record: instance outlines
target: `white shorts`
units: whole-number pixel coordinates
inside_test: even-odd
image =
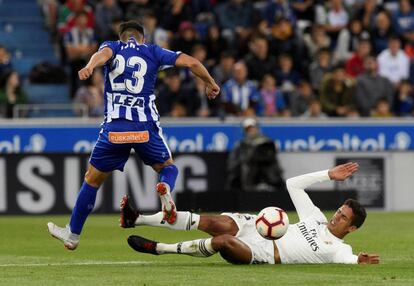
[[[275,264],[274,251],[274,243],[272,240],[268,240],[262,237],[257,231],[255,225],[256,215],[235,213],[223,213],[220,215],[225,215],[233,219],[237,225],[239,230],[236,235],[236,237],[248,246],[251,250],[252,256],[251,264]]]

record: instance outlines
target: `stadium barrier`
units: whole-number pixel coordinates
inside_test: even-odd
[[[411,189],[414,184],[412,169],[414,162],[414,152],[376,153],[353,153],[319,152],[317,153],[281,153],[279,157],[286,178],[316,170],[326,169],[335,164],[351,160],[360,163],[360,171],[349,180],[341,183],[331,182],[315,185],[309,190],[312,198],[318,206],[324,209],[334,209],[347,197],[355,197],[371,208],[390,210],[414,210],[414,194]],[[54,214],[69,213],[75,201],[87,167],[88,154],[6,154],[0,156],[0,214]],[[179,208],[206,211],[253,211],[272,204],[288,209],[293,209],[287,192],[259,193],[226,192],[224,189],[225,181],[227,153],[213,153],[177,153],[173,156],[180,172],[174,193]],[[158,177],[151,168],[144,166],[136,156],[131,156],[123,172],[115,171],[103,185],[98,195],[95,212],[100,213],[111,213],[119,211],[119,202],[123,194],[129,193],[139,209],[146,212],[153,212],[160,209],[158,197],[153,189]]]
[[[273,140],[281,152],[306,152],[329,151],[348,152],[395,151],[414,150],[414,121],[402,119],[384,120],[327,120],[315,121],[301,120],[263,119],[260,126],[264,134],[268,135]],[[99,131],[101,120],[82,118],[65,119],[54,118],[52,119],[8,120],[0,121],[0,153],[43,152],[51,153],[57,152],[89,153],[93,148]],[[217,119],[206,119],[194,118],[175,120],[164,117],[161,122],[165,139],[173,152],[208,152],[215,151],[219,152],[230,151],[236,142],[244,136],[240,126],[240,118],[229,118],[224,122]]]
[[[55,118],[58,117],[67,117],[71,118],[77,116],[85,118],[88,117],[88,105],[81,103],[43,103],[39,104],[18,104],[13,107],[13,118],[23,118],[30,117],[28,118],[51,117]]]

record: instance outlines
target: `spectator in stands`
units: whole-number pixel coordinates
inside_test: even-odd
[[[310,82],[306,81],[307,80],[302,80],[299,84],[299,85],[296,92],[292,93],[289,99],[290,111],[292,116],[299,116],[305,113],[308,109],[310,105],[310,104],[315,97]]]
[[[169,48],[169,39],[168,32],[159,26],[156,25],[158,25],[158,21],[154,13],[150,12],[149,12],[143,16],[143,24],[145,31],[145,42],[150,44],[154,44],[158,45],[163,48]]]
[[[250,28],[252,24],[253,14],[253,7],[250,1],[242,0],[230,0],[225,2],[218,5],[215,10],[219,24],[222,30],[222,34],[231,44],[236,45],[236,43],[243,42],[247,39],[250,34]]]
[[[195,77],[193,82],[194,86],[191,92],[194,95],[198,97],[199,101],[199,108],[196,110],[195,115],[199,117],[209,117],[218,116],[219,114],[220,103],[218,98],[209,101],[205,95],[206,87],[206,85],[203,80],[198,77]]]
[[[158,12],[159,17],[160,25],[163,29],[168,30],[173,32],[177,32],[182,22],[189,22],[193,19],[190,5],[186,5],[185,0],[166,0]],[[150,2],[159,2],[157,1],[147,1]]]
[[[192,56],[198,60],[206,66],[207,66],[207,48],[202,44],[196,44],[192,47],[191,56]]]
[[[401,37],[406,41],[412,43],[414,42],[414,12],[412,8],[409,0],[399,0],[399,8],[394,16],[394,26],[396,27],[396,31],[399,35]]]
[[[290,93],[294,91],[299,83],[301,78],[299,72],[294,69],[292,56],[289,54],[282,54],[279,58],[279,67],[276,71],[276,77],[278,81],[278,85],[284,93]]]
[[[319,50],[325,48],[330,48],[331,42],[322,25],[314,24],[311,29],[311,33],[305,33],[303,37],[304,44],[307,50],[307,52],[311,59],[313,59],[316,57]]]
[[[390,104],[393,102],[393,94],[394,90],[392,85],[390,81],[386,78],[378,74],[378,67],[376,57],[370,56],[365,59],[364,64],[364,73],[357,77],[355,102],[357,110],[358,110],[361,116],[369,116],[372,110],[375,106],[377,102],[380,98],[386,98]]]
[[[99,40],[102,41],[107,40],[111,34],[112,28],[112,21],[115,19],[122,19],[122,11],[115,0],[104,0],[97,4],[95,9],[96,23],[96,32]]]
[[[375,27],[375,21],[376,17],[380,10],[378,6],[378,0],[365,0],[363,6],[355,12],[354,18],[358,19],[361,22],[363,29],[370,31],[371,30]]]
[[[0,77],[8,71],[12,69],[12,66],[10,58],[11,58],[9,53],[5,46],[0,45]]]
[[[193,15],[197,15],[200,13],[210,13],[212,10],[217,1],[205,0],[191,0],[189,4],[190,6],[191,4],[191,10]]]
[[[399,0],[387,0],[381,1],[379,0],[379,3],[383,2],[382,3],[383,8],[390,12],[391,13],[396,13],[399,7]]]
[[[209,64],[209,66],[215,65],[220,62],[220,58],[221,52],[227,50],[228,48],[228,44],[226,40],[222,37],[220,31],[219,26],[214,24],[215,25],[211,25],[208,27],[207,36],[205,42],[205,44],[207,48],[207,56]]]
[[[8,70],[0,79],[0,114],[2,117],[13,118],[13,107],[17,104],[22,104],[26,103],[26,94],[22,88],[20,82],[18,74],[12,70]]]
[[[91,117],[101,117],[104,113],[104,80],[102,72],[95,71],[90,78],[85,81],[85,85],[79,88],[76,92],[74,100],[75,103],[80,103],[85,104],[88,108],[88,115]]]
[[[413,88],[409,80],[404,80],[402,81],[401,81],[399,89],[397,93],[395,107],[396,113],[400,116],[413,116],[414,114],[414,99]]]
[[[394,34],[394,32],[391,23],[391,17],[387,11],[382,11],[377,14],[376,19],[376,24],[371,34],[372,44],[373,42],[373,50],[376,55],[377,55],[387,48],[388,42],[388,38]]]
[[[354,91],[354,84],[352,80],[346,77],[345,71],[343,65],[337,65],[333,70],[333,72],[326,75],[323,80],[321,90],[320,99],[322,106],[322,110],[330,116],[347,116],[348,110],[354,106],[353,97]]]
[[[288,19],[284,18],[281,18],[276,20],[275,24],[271,27],[270,50],[270,54],[275,55],[280,55],[286,53],[295,54],[295,58],[298,58],[297,61],[302,61],[302,51],[300,50],[299,41],[295,35],[294,27]]]
[[[78,72],[81,68],[85,66],[91,55],[95,52],[97,48],[97,44],[94,33],[93,29],[89,28],[87,24],[88,22],[88,14],[85,12],[81,12],[76,15],[76,25],[67,33],[66,33],[64,41],[66,53],[71,70],[71,80],[72,96],[79,86],[78,76]]]
[[[293,24],[297,23],[296,22],[296,16],[294,8],[292,5],[291,1],[285,0],[271,0],[267,5],[264,10],[265,12],[265,17],[268,22],[269,25],[274,25],[278,18],[284,18],[286,19]],[[295,2],[299,2],[301,1],[297,1]],[[298,5],[295,6],[298,7]]]
[[[252,36],[260,36],[264,37],[269,38],[271,31],[270,32],[270,27],[268,23],[265,18],[258,17],[253,25],[252,30]]]
[[[180,51],[187,54],[190,54],[194,45],[199,43],[196,32],[192,23],[193,22],[185,21],[179,25],[178,33],[178,37],[174,39],[170,47],[174,50]]]
[[[89,28],[94,28],[94,24],[95,19],[93,9],[89,6],[85,4],[87,2],[84,0],[66,0],[66,2],[59,10],[58,31],[63,35],[70,31],[76,24],[77,14],[81,13],[85,13],[87,18],[86,25]]]
[[[57,23],[59,11],[59,4],[57,0],[45,0],[40,3],[44,17],[45,26],[49,32],[55,32],[57,27]]]
[[[247,78],[248,73],[246,65],[244,62],[237,62],[233,68],[233,74],[232,78],[225,83],[222,88],[222,93],[221,98],[223,102],[224,110],[226,114],[250,116],[255,115],[255,111],[259,97],[258,91],[254,83]]]
[[[317,58],[310,64],[309,69],[309,77],[313,90],[318,94],[319,94],[323,79],[326,74],[332,71],[332,57],[331,53],[329,49],[322,49],[318,51]]]
[[[393,113],[391,111],[391,107],[387,99],[383,98],[380,98],[376,104],[375,108],[372,113],[371,116],[373,117],[384,118],[388,118],[393,117]]]
[[[192,46],[192,49],[190,55],[195,58],[202,63],[205,67],[210,68],[208,65],[207,60],[207,51],[205,46],[197,43]],[[196,77],[191,73],[190,69],[186,68],[188,69],[180,69],[181,77],[184,83],[188,83],[191,84],[191,81]]]
[[[115,41],[119,40],[119,29],[121,22],[122,24],[122,19],[120,18],[114,18],[113,20],[112,18],[111,26],[110,24],[111,29],[108,34],[106,39],[105,40],[111,41]]]
[[[289,114],[283,94],[276,86],[276,79],[270,74],[266,74],[263,78],[261,84],[260,93],[260,97],[258,101],[257,110],[257,115],[260,116],[272,117],[279,116],[288,116]]]
[[[276,68],[276,58],[268,53],[268,42],[266,38],[259,36],[254,36],[249,43],[250,53],[246,55],[245,60],[248,70],[249,79],[254,80],[260,82],[265,74],[269,74],[274,72]]]
[[[214,78],[219,85],[222,85],[232,77],[233,69],[233,67],[235,63],[235,59],[234,55],[231,51],[227,50],[222,52],[220,58],[220,60],[219,64],[214,67],[212,73],[213,78]]]
[[[161,5],[166,4],[167,1],[162,1],[140,0],[120,0],[120,4],[122,9],[123,9],[125,16],[126,20],[131,20],[142,19],[146,14],[151,13],[155,13],[157,16],[156,12],[162,12],[157,9],[159,9]],[[181,1],[180,3],[177,4],[181,4]]]
[[[409,78],[409,68],[410,62],[408,57],[404,51],[400,48],[401,44],[400,39],[396,36],[391,36],[388,41],[388,48],[380,53],[378,56],[379,74],[387,78],[397,87],[401,80]]]
[[[343,1],[341,0],[330,0],[329,7],[327,12],[327,16],[325,25],[325,29],[328,34],[334,42],[336,42],[339,32],[344,28],[345,28],[348,23],[349,18],[348,14],[343,5]]]
[[[370,35],[367,30],[363,29],[362,22],[357,18],[353,18],[350,22],[347,28],[342,29],[339,34],[334,57],[336,62],[342,62],[347,60],[352,57],[353,53],[357,48],[360,40],[370,40]]]
[[[194,95],[194,91],[190,88],[184,85],[181,78],[178,70],[173,68],[168,70],[166,76],[164,80],[165,84],[160,87],[156,100],[158,112],[162,115],[169,115],[177,117],[188,116],[196,116],[197,111],[200,107],[200,101],[198,97]]]
[[[308,119],[327,119],[328,117],[323,111],[322,113],[322,108],[321,103],[318,99],[314,98],[310,101],[308,109],[301,115],[301,118]]]
[[[273,141],[269,138],[261,133],[256,119],[252,118],[247,118],[242,122],[242,126],[244,138],[238,142],[230,153],[227,163],[227,168],[228,176],[226,181],[227,189],[241,191],[281,191],[285,190],[285,186],[283,178],[283,171],[280,166],[277,157],[277,149]]]
[[[346,61],[346,73],[347,75],[352,77],[356,77],[362,73],[363,73],[364,69],[364,61],[366,57],[370,55],[371,49],[371,44],[369,40],[361,40],[358,44],[355,52],[351,58]]]
[[[293,1],[289,1],[296,16],[299,20],[303,20],[307,21],[311,23],[313,22],[315,17],[314,4],[317,1],[311,0],[291,0]]]
[[[169,115],[172,109],[173,102],[178,100],[180,90],[182,87],[182,82],[180,76],[180,74],[178,70],[174,68],[167,70],[163,82],[158,89],[158,93],[156,99],[157,110],[161,116],[165,115]]]

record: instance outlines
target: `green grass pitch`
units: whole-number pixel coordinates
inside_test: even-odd
[[[171,231],[166,229],[143,227],[125,230],[118,227],[118,215],[92,215],[87,221],[79,248],[73,252],[68,251],[56,240],[51,238],[47,232],[46,223],[50,220],[63,226],[67,221],[69,216],[24,216],[18,217],[0,216],[0,285],[77,285],[149,285],[291,285],[414,285],[414,213],[401,213],[369,212],[368,218],[363,228],[350,236],[345,240],[352,245],[355,252],[363,251],[379,253],[381,257],[381,265],[265,265],[239,266],[228,264],[218,254],[208,258],[195,258],[182,255],[171,255],[155,256],[136,253],[126,244],[126,238],[131,234],[139,234],[146,237],[167,242],[174,242],[194,239],[207,236],[200,232]],[[289,213],[291,221],[297,220],[295,214]]]

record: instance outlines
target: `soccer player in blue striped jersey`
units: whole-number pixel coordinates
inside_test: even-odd
[[[117,170],[123,171],[132,147],[145,164],[151,166],[159,175],[159,182],[155,188],[160,197],[165,221],[172,225],[175,221],[177,214],[175,205],[170,194],[174,187],[178,171],[177,167],[173,163],[170,151],[162,135],[162,130],[159,123],[159,116],[155,103],[154,87],[159,69],[166,66],[186,67],[206,83],[206,94],[209,99],[214,99],[219,93],[220,89],[203,65],[196,59],[183,53],[163,49],[156,45],[145,45],[143,26],[134,21],[130,21],[120,24],[120,41],[104,41],[85,67],[79,71],[79,79],[84,80],[90,77],[96,67],[104,66],[105,80],[105,115],[99,137],[90,157],[90,163],[72,213],[69,225],[65,228],[59,227],[51,222],[47,223],[50,234],[61,241],[67,249],[73,250],[77,247],[83,226],[95,203],[97,190],[112,171]]]

